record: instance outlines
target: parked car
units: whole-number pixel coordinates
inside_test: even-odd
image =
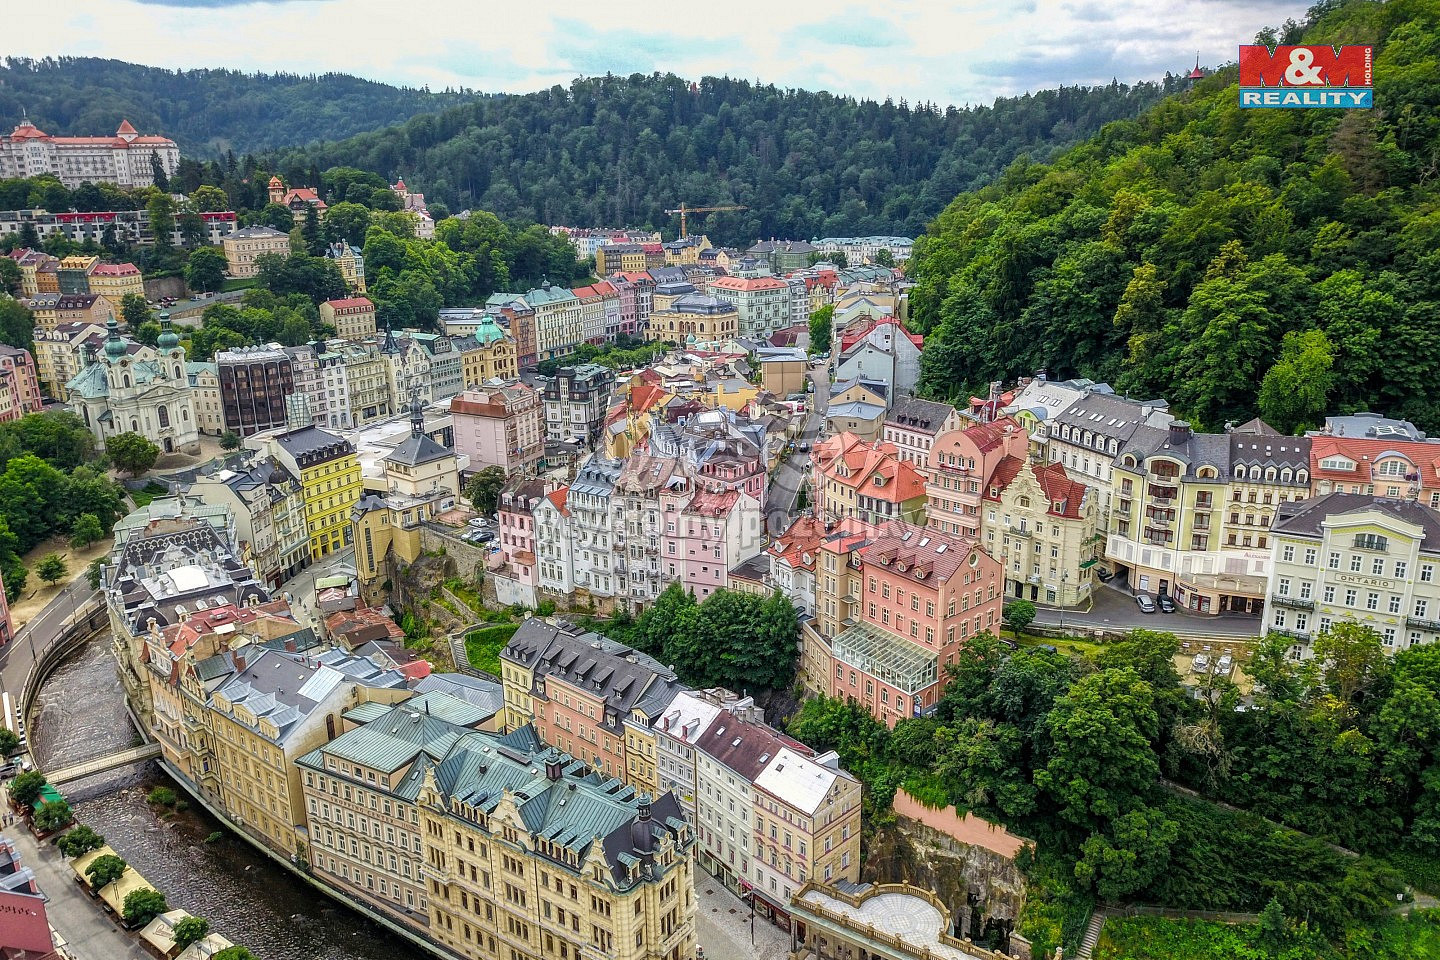
[[[467,525],[473,528],[483,528],[488,525],[488,521],[482,517],[475,517],[467,521]]]
[[[474,537],[474,542],[479,543],[487,543],[496,539],[495,533],[488,531],[483,531]]]
[[[1233,657],[1229,654],[1223,654],[1217,662],[1214,671],[1218,675],[1229,675],[1233,664]]]
[[[1197,673],[1202,673],[1206,672],[1209,666],[1209,656],[1203,653],[1195,655],[1192,662],[1192,672]]]
[[[1102,582],[1107,582],[1112,579],[1114,575],[1109,569],[1102,567],[1097,567],[1095,575]]]
[[[1163,594],[1158,597],[1158,605],[1161,612],[1168,614],[1175,612],[1175,605],[1169,596]]]
[[[1155,601],[1146,593],[1136,593],[1135,600],[1141,612],[1147,614],[1152,614],[1156,612],[1157,608]]]

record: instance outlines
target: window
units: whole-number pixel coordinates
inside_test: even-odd
[[[1433,564],[1422,564],[1420,570],[1420,576],[1419,578],[1421,582],[1432,582],[1434,578],[1434,572],[1435,568]]]
[[[1388,612],[1392,614],[1397,614],[1401,612],[1401,597],[1398,595],[1390,595],[1388,603]]]
[[[1337,552],[1329,552],[1327,560],[1327,565],[1329,569],[1339,570],[1340,566],[1340,554]]]
[[[1281,596],[1289,596],[1290,592],[1291,582],[1290,578],[1284,577],[1278,578],[1278,594]]]
[[[1293,545],[1285,545],[1282,549],[1282,560],[1286,562],[1291,562],[1294,560],[1295,552]]]
[[[1286,612],[1282,609],[1276,609],[1274,617],[1274,626],[1278,628],[1282,628],[1286,627]]]
[[[1394,575],[1396,579],[1404,579],[1407,574],[1408,566],[1406,562],[1397,560],[1394,565]]]
[[[1414,616],[1417,618],[1424,618],[1427,614],[1428,602],[1424,599],[1416,599],[1414,606]]]
[[[1366,606],[1366,610],[1378,610],[1379,606],[1379,594],[1372,592],[1367,593]]]
[[[1360,555],[1356,554],[1351,554],[1349,566],[1351,572],[1360,572],[1362,567],[1362,559]]]
[[[1388,538],[1382,535],[1372,534],[1360,534],[1355,536],[1353,545],[1357,549],[1362,549],[1383,551],[1387,549],[1388,543]]]
[[[1384,559],[1376,556],[1372,561],[1372,575],[1378,576],[1382,576],[1384,571]]]
[[[1312,567],[1316,565],[1317,557],[1317,550],[1314,548],[1307,548],[1304,555],[1304,564]]]
[[[1312,594],[1312,583],[1309,581],[1301,581],[1299,585],[1299,597],[1302,599],[1309,599]]]
[[[1347,606],[1355,606],[1357,602],[1358,592],[1352,588],[1346,590],[1344,604]]]

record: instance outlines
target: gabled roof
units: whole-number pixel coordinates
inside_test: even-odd
[[[1040,463],[1006,455],[997,464],[983,492],[984,499],[994,502],[999,502],[999,494],[1004,492],[1022,471],[1029,471],[1039,484],[1047,499],[1047,514],[1060,518],[1077,519],[1081,516],[1081,508],[1088,490],[1085,484],[1071,479],[1061,463]]]
[[[925,478],[912,464],[899,458],[898,449],[893,443],[881,441],[870,443],[847,431],[816,444],[813,453],[814,466],[826,479],[864,492],[867,497],[894,503],[902,503],[925,496]]]

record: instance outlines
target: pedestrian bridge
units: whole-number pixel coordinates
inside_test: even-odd
[[[95,758],[61,769],[45,772],[46,780],[53,785],[58,785],[88,776],[156,757],[162,753],[159,743],[151,743]]]

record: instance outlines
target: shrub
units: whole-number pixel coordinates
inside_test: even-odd
[[[210,927],[209,921],[202,917],[190,916],[182,919],[175,924],[173,930],[173,937],[176,947],[181,950],[203,939],[208,935]]]
[[[165,895],[154,889],[142,888],[130,892],[125,898],[122,908],[122,916],[126,923],[133,926],[144,926],[160,914],[169,910]]]
[[[34,814],[33,821],[35,828],[42,833],[48,833],[62,828],[74,820],[72,808],[65,800],[57,800],[44,803],[38,811]]]
[[[63,836],[57,841],[57,846],[65,856],[73,858],[103,847],[106,840],[87,825],[80,825]]]
[[[85,872],[93,890],[98,891],[121,877],[129,865],[117,855],[107,854],[96,858],[87,868]]]
[[[151,805],[172,807],[176,805],[178,799],[174,790],[168,787],[162,786],[156,786],[151,790],[147,796],[147,800]]]

